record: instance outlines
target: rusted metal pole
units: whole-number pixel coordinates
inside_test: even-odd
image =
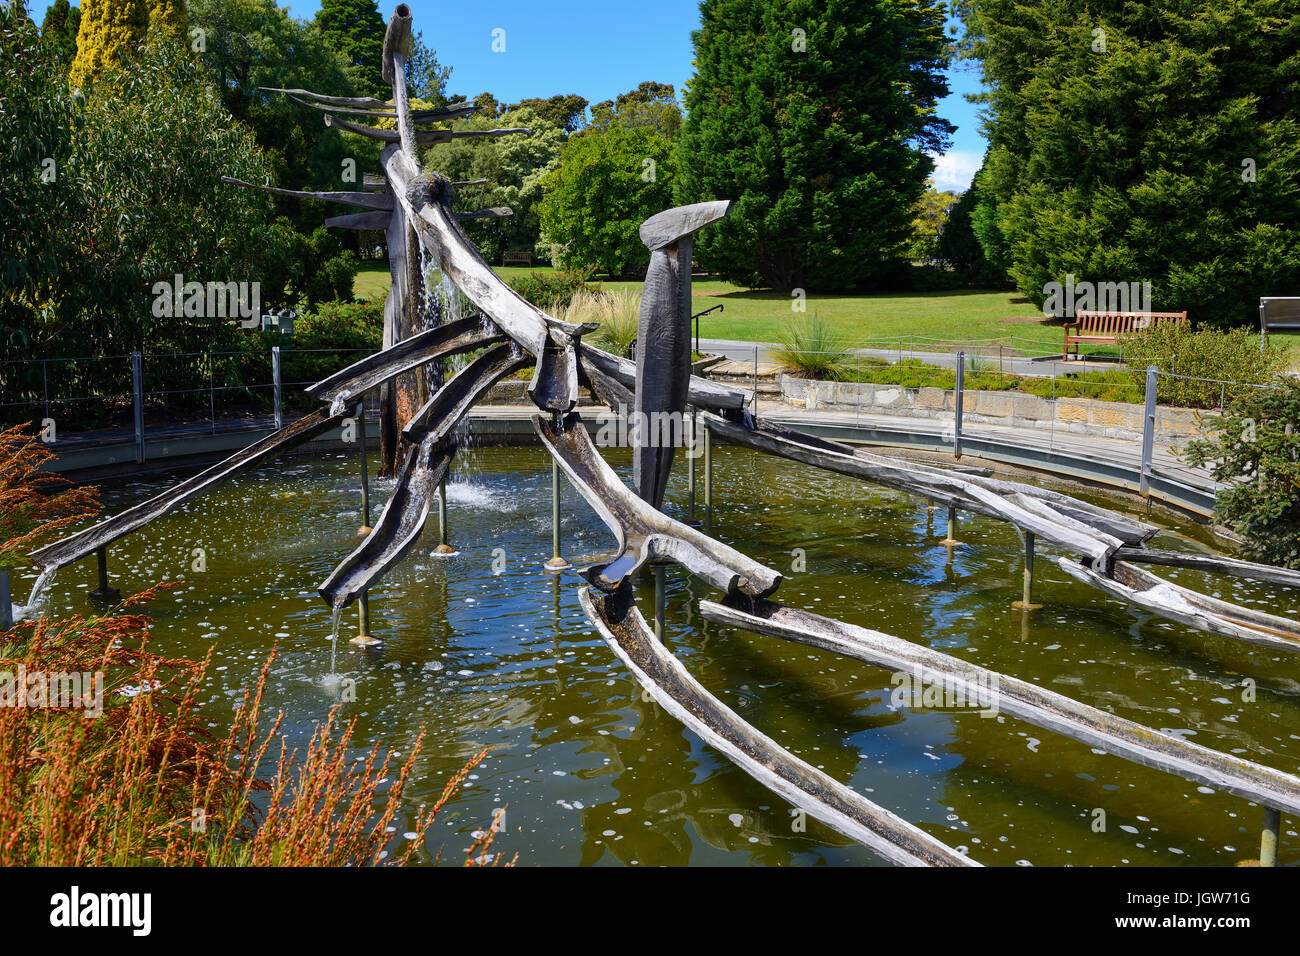
[[[120,596],[120,590],[110,587],[108,579],[107,562],[107,546],[100,546],[95,552],[97,561],[98,583],[98,588],[90,594],[95,598],[115,598]]]

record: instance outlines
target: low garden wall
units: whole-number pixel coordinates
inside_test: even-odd
[[[1074,397],[1051,399],[1010,391],[965,391],[963,397],[963,421],[1061,430],[1104,437],[1141,440],[1144,409],[1142,405]],[[791,405],[835,411],[860,411],[864,413],[951,420],[955,412],[955,391],[938,388],[908,388],[903,386],[807,380],[784,374],[781,378],[781,399]],[[1158,406],[1157,429],[1162,441],[1193,438],[1205,434],[1201,410]]]

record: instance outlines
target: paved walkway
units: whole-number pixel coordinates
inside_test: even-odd
[[[1064,361],[1060,358],[1033,358],[1012,354],[1011,349],[1003,349],[1000,355],[995,346],[993,350],[980,353],[979,359],[985,367],[999,368],[1005,373],[1025,377],[1048,377],[1073,372],[1113,369],[1123,366],[1113,361]],[[781,348],[778,343],[700,338],[700,352],[722,355],[737,363],[748,364],[751,370],[756,352],[761,378],[765,364],[774,364],[774,352]],[[915,359],[937,367],[956,368],[956,351],[910,351],[904,346],[894,349],[861,348],[848,350],[850,354],[873,358],[895,363],[901,359]],[[971,354],[967,355],[967,370],[971,367]]]

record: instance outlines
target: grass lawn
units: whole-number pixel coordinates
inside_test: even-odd
[[[1043,354],[1061,351],[1063,334],[1059,320],[1047,319],[1026,299],[1015,292],[971,291],[858,295],[810,295],[806,301],[806,315],[817,314],[844,346],[891,346],[910,337],[918,350],[928,344],[942,349],[945,342],[1014,345],[1017,350]],[[692,287],[694,312],[722,304],[724,309],[700,319],[701,337],[767,342],[779,341],[788,323],[805,317],[791,310],[789,295],[765,290],[748,290],[720,280],[696,280]],[[387,267],[368,263],[355,279],[354,294],[360,297],[386,292],[390,282]],[[498,267],[494,268],[507,281],[531,271],[527,266]],[[599,285],[608,290],[628,289],[640,292],[641,282],[607,281]],[[1294,357],[1300,355],[1300,336],[1284,336]],[[1113,346],[1083,350],[1115,355]]]

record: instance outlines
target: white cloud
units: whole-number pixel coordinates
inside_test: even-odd
[[[930,154],[935,163],[935,167],[932,177],[935,188],[940,191],[948,190],[962,192],[969,188],[974,175],[980,168],[983,158],[982,154],[968,151],[951,150],[943,155]]]

